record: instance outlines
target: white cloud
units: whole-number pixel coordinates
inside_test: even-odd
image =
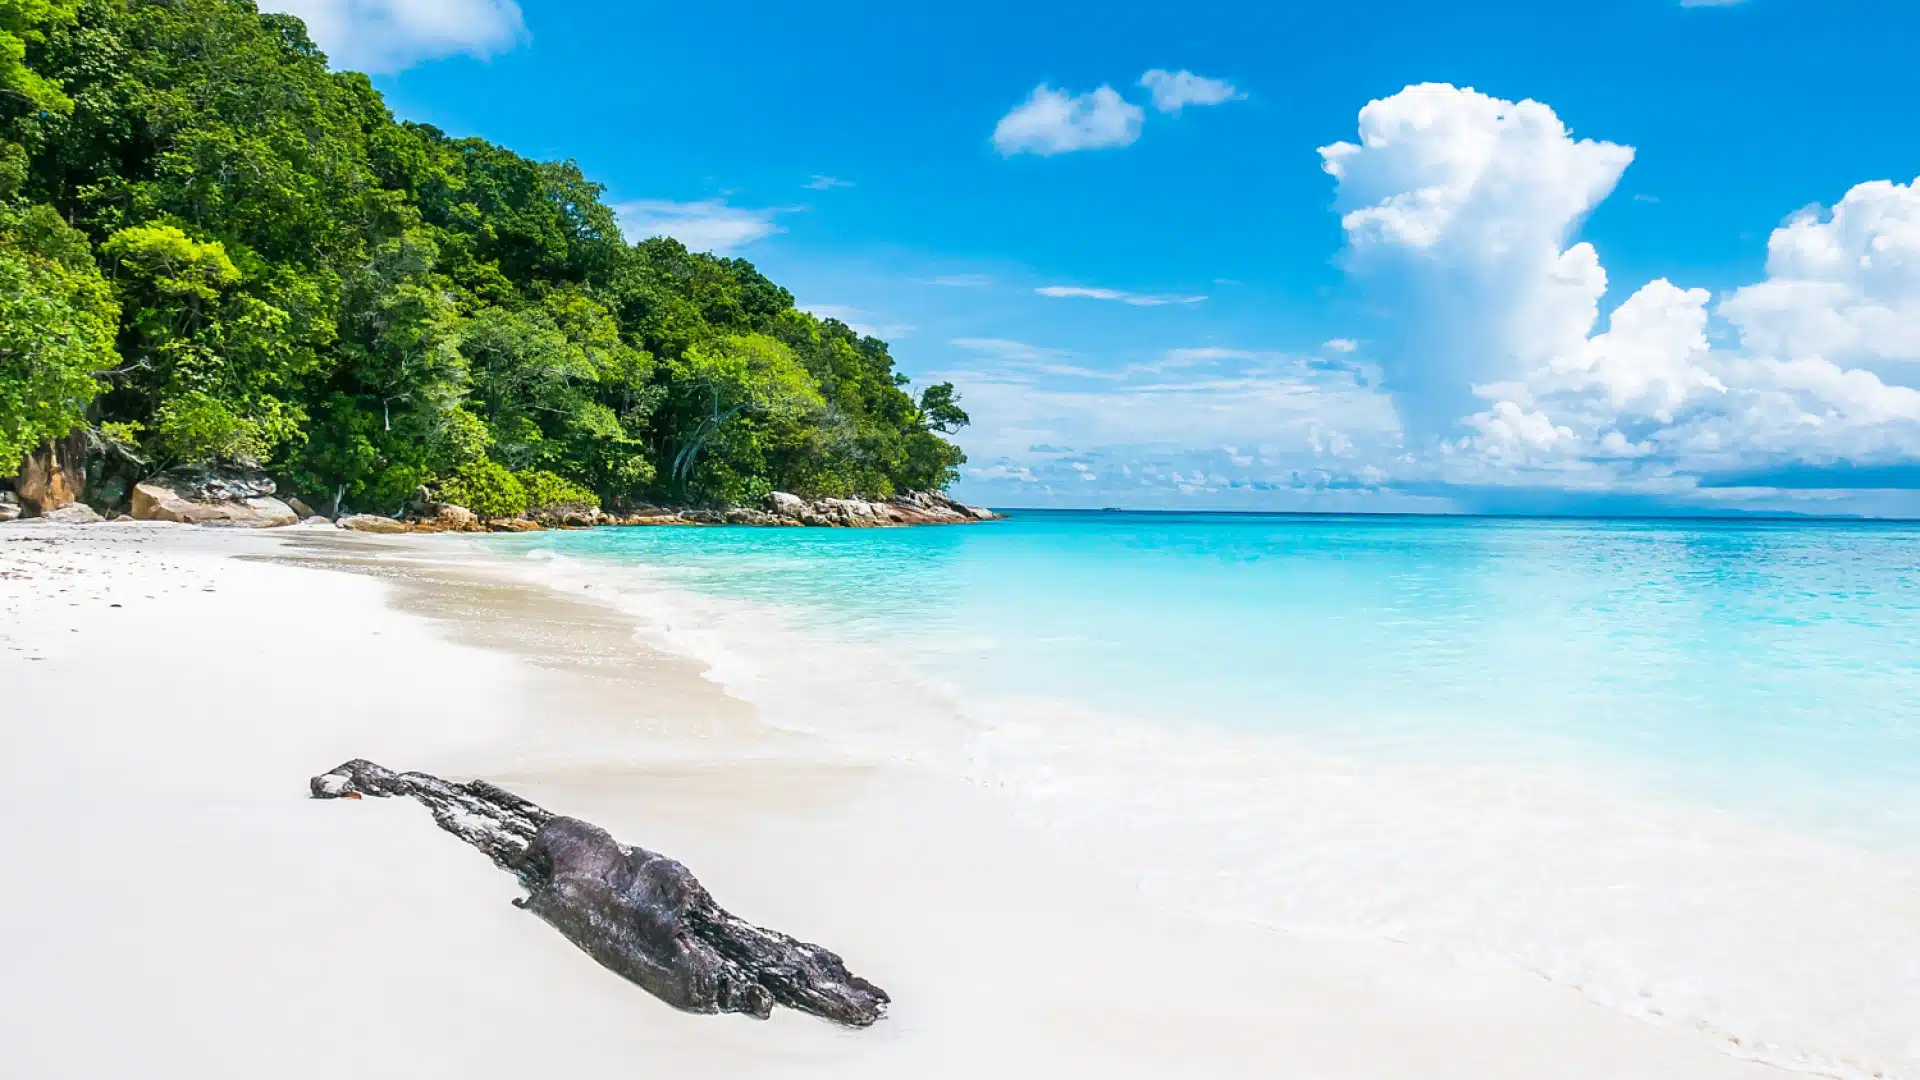
[[[1187,106],[1210,106],[1243,99],[1247,96],[1228,81],[1200,76],[1186,70],[1172,72],[1162,69],[1153,69],[1144,73],[1139,80],[1139,85],[1150,91],[1154,107],[1161,113],[1176,114]]]
[[[1027,153],[1045,156],[1084,150],[1126,147],[1139,138],[1145,110],[1126,101],[1106,84],[1089,93],[1073,96],[1043,83],[1035,88],[1029,98],[1001,118],[993,133],[993,145],[1004,156]]]
[[[1591,244],[1567,245],[1576,226],[1612,190],[1634,155],[1630,147],[1573,138],[1551,108],[1533,101],[1509,102],[1448,85],[1427,83],[1368,104],[1359,114],[1359,143],[1338,143],[1321,149],[1325,169],[1338,181],[1336,202],[1348,240],[1348,271],[1389,308],[1404,313],[1376,353],[1407,424],[1420,436],[1443,434],[1476,406],[1470,387],[1514,376],[1580,345],[1594,322],[1607,279]]]
[[[1765,282],[1739,289],[1721,303],[1718,311],[1737,327],[1748,350],[1775,356],[1819,355],[1836,362],[1860,364],[1885,373],[1920,364],[1920,181],[1905,186],[1881,181],[1857,185],[1828,214],[1815,207],[1796,214],[1771,236]]]
[[[828,190],[840,188],[851,188],[855,186],[854,182],[815,173],[803,187],[810,190]]]
[[[1816,207],[1797,214],[1772,234],[1766,280],[1731,292],[1715,309],[1710,293],[1657,280],[1638,289],[1599,326],[1607,276],[1592,245],[1572,242],[1576,226],[1613,188],[1634,154],[1630,148],[1574,139],[1548,107],[1535,102],[1509,103],[1453,87],[1421,86],[1368,106],[1361,114],[1361,141],[1323,149],[1327,169],[1339,182],[1349,270],[1379,305],[1400,315],[1380,355],[1386,387],[1418,436],[1415,447],[1444,479],[1696,494],[1719,477],[1762,475],[1775,469],[1898,463],[1920,458],[1920,311],[1920,190],[1877,181],[1855,187],[1829,212]],[[1715,312],[1737,331],[1738,344],[1716,347],[1708,333]]]
[[[1351,354],[1359,348],[1359,342],[1351,338],[1334,338],[1323,343],[1322,349],[1326,351],[1341,354]]]
[[[422,61],[460,54],[486,58],[512,48],[527,36],[521,10],[515,0],[261,0],[260,10],[294,15],[306,23],[310,37],[325,51],[334,67],[378,74],[396,72]]]
[[[821,319],[831,319],[839,321],[861,336],[892,340],[902,339],[911,336],[913,327],[907,324],[885,323],[868,311],[853,307],[830,304],[801,304],[797,306]]]
[[[695,251],[708,251],[724,256],[767,236],[784,231],[774,220],[778,210],[734,207],[719,199],[683,203],[666,200],[641,200],[622,203],[613,207],[625,238],[630,242],[657,236],[670,236]]]
[[[1107,288],[1055,285],[1036,288],[1035,293],[1050,298],[1074,298],[1121,302],[1129,305],[1146,307],[1203,303],[1208,297],[1192,295],[1143,295]]]

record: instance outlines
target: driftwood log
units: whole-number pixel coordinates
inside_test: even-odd
[[[776,1003],[854,1027],[866,1027],[881,1018],[890,999],[883,990],[849,972],[840,957],[825,949],[749,923],[722,909],[686,867],[665,856],[620,844],[591,823],[556,815],[485,780],[457,784],[423,773],[396,773],[371,762],[356,759],[310,781],[315,799],[408,796],[428,806],[440,827],[468,842],[520,880],[530,895],[514,904],[539,916],[598,962],[676,1008],[699,1013],[739,1012],[766,1019]]]

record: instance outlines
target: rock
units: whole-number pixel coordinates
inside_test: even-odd
[[[397,774],[371,762],[357,759],[310,780],[310,793],[317,799],[411,797],[429,808],[437,824],[487,855],[499,868],[515,875],[530,894],[515,905],[541,918],[596,961],[676,1008],[693,1013],[743,1013],[766,1019],[777,1003],[855,1028],[868,1027],[882,1018],[890,999],[884,990],[849,971],[841,957],[821,947],[751,924],[722,908],[687,867],[663,855],[618,843],[607,832],[585,821],[556,815],[484,780],[457,785],[422,773]]]
[[[509,533],[522,533],[536,531],[542,531],[542,526],[535,522],[523,519],[501,519],[487,522],[486,528],[490,531]]]
[[[336,524],[341,528],[355,531],[382,534],[404,533],[410,531],[410,526],[403,522],[382,516],[367,514],[359,514],[340,519]]]
[[[242,502],[257,498],[271,497],[277,495],[277,483],[263,473],[253,469],[176,469],[147,482],[153,485],[171,490],[181,498],[193,502]]]
[[[769,511],[777,516],[798,520],[810,510],[809,506],[804,500],[790,493],[776,491],[769,494],[767,501]]]
[[[83,503],[75,502],[39,515],[41,520],[58,524],[79,525],[98,523],[104,519],[90,507]]]
[[[472,511],[454,504],[436,504],[432,515],[413,523],[415,530],[425,532],[474,532],[485,531],[486,527]]]
[[[332,528],[336,527],[333,521],[323,516],[314,515],[306,518],[299,523],[303,527],[317,527]]]
[[[135,520],[174,522],[199,525],[252,528],[282,527],[297,524],[301,518],[289,505],[271,497],[252,497],[237,501],[211,501],[192,498],[157,481],[135,485],[132,502],[132,515]],[[204,486],[192,490],[207,491]]]
[[[8,522],[20,519],[23,514],[22,508],[16,504],[10,503],[0,503],[0,522]]]
[[[124,513],[115,516],[112,521],[116,523],[128,523],[137,521],[129,514]]]
[[[318,516],[310,506],[296,496],[285,499],[286,503],[303,521]]]
[[[63,439],[50,441],[46,446],[28,455],[21,464],[13,485],[19,500],[28,512],[41,516],[80,501],[85,489],[85,465],[87,438],[85,429],[77,429]]]

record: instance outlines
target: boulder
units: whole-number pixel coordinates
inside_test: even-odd
[[[71,503],[40,515],[42,520],[58,524],[79,525],[98,523],[104,519],[85,503]]]
[[[174,492],[181,498],[195,502],[242,502],[252,499],[276,496],[278,484],[265,474],[256,470],[216,468],[174,470],[147,482]]]
[[[326,517],[315,515],[306,518],[299,523],[303,527],[311,527],[332,528],[336,527],[334,522]]]
[[[489,531],[511,533],[522,533],[542,530],[542,526],[535,522],[523,519],[501,519],[488,522],[487,527]]]
[[[410,526],[403,522],[383,516],[367,514],[360,514],[342,518],[336,524],[341,528],[354,531],[383,534],[404,533],[410,531]]]
[[[774,516],[799,520],[809,513],[810,509],[807,503],[797,496],[790,493],[777,491],[769,494],[767,508]]]
[[[318,516],[314,510],[302,500],[295,496],[285,500],[290,509],[300,516],[303,522],[308,519]]]
[[[413,522],[415,530],[425,532],[472,532],[485,531],[485,526],[471,510],[452,504],[435,504],[432,515]]]
[[[79,501],[85,489],[85,464],[87,441],[85,429],[77,429],[64,439],[51,441],[25,458],[14,481],[14,488],[20,502],[29,512],[42,516]]]
[[[291,507],[275,498],[263,496],[234,501],[196,499],[160,482],[147,482],[135,486],[132,502],[132,515],[135,520],[174,522],[199,525],[252,528],[282,527],[297,524],[301,518]]]
[[[10,503],[0,503],[0,522],[9,522],[19,519],[23,513],[22,508],[16,504]]]

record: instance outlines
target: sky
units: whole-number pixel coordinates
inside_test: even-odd
[[[972,418],[957,495],[993,505],[1391,512],[1920,514],[1920,123],[1909,76],[1920,11],[1910,0],[1348,0],[1340,4],[903,4],[673,5],[616,0],[263,0],[302,17],[337,67],[369,71],[397,114],[547,159],[573,159],[604,186],[630,240],[657,233],[752,262],[812,311],[882,337],[915,384],[952,380]]]

